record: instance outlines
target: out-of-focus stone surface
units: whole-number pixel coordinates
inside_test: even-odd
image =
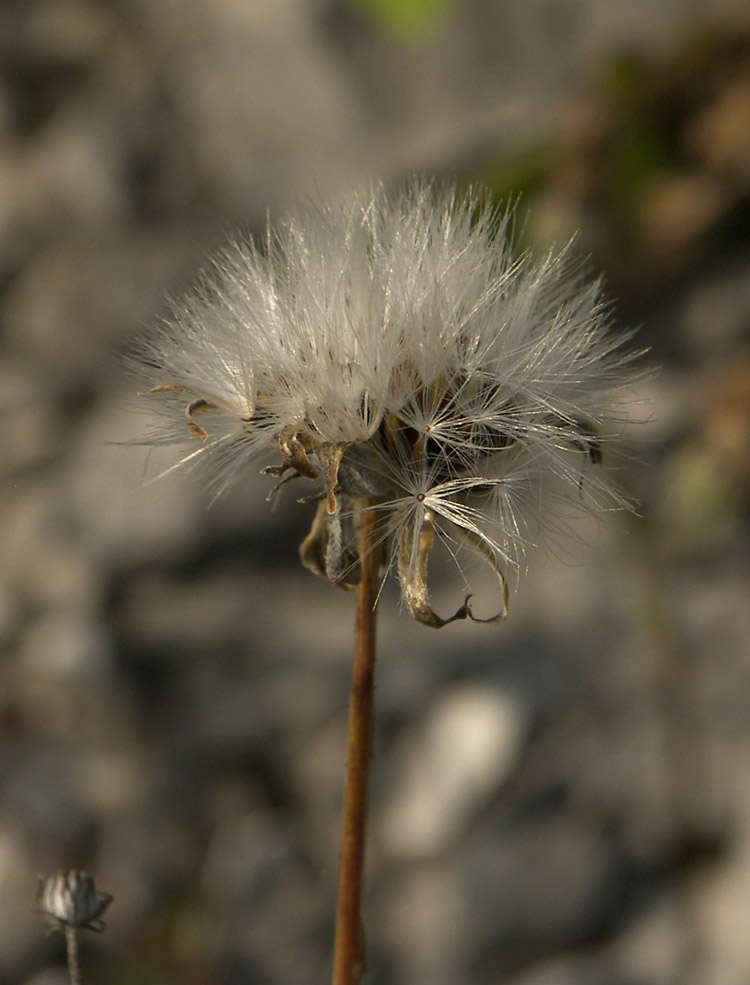
[[[660,250],[690,234],[697,261],[690,268],[665,265],[643,293],[631,281],[615,309],[662,368],[639,385],[621,465],[622,485],[640,501],[641,518],[616,515],[586,529],[587,547],[560,539],[548,559],[533,551],[503,627],[453,625],[436,634],[410,622],[389,583],[382,594],[366,923],[372,985],[485,985],[745,985],[750,967],[745,915],[750,908],[748,538],[749,333],[746,138],[738,127],[746,97],[741,28],[718,29],[729,2],[458,3],[419,37],[392,37],[345,0],[139,0],[135,3],[88,0],[5,0],[0,12],[0,984],[54,985],[64,979],[60,937],[47,939],[32,910],[37,873],[82,866],[114,897],[106,936],[82,944],[91,980],[315,984],[326,978],[331,947],[353,601],[297,568],[297,547],[311,516],[291,492],[270,509],[267,480],[250,473],[215,503],[194,475],[169,471],[173,457],[136,443],[148,429],[148,412],[121,368],[121,352],[233,227],[253,232],[305,194],[345,194],[373,177],[392,184],[414,171],[469,178],[528,141],[567,134],[555,186],[528,228],[571,232],[564,219],[583,223],[582,249],[638,270],[641,259],[603,218],[597,138],[617,127],[598,103],[580,99],[601,67],[626,50],[659,64],[687,33],[718,32],[731,58],[714,77],[702,63],[700,107],[678,132],[695,170],[651,189],[642,206]],[[446,568],[435,591],[435,605],[448,612],[463,589]],[[692,224],[663,207],[691,187]],[[476,603],[490,611],[495,599],[480,583]]]
[[[514,697],[484,685],[447,688],[430,710],[428,719],[404,738],[404,750],[391,758],[389,773],[393,778],[393,790],[383,823],[385,850],[397,856],[420,857],[443,851],[462,834],[469,819],[480,810],[516,765],[525,728],[524,709]]]

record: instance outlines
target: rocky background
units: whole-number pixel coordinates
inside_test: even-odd
[[[114,897],[104,937],[89,934],[82,954],[89,981],[110,985],[314,985],[329,975],[352,622],[351,600],[298,569],[295,550],[311,517],[290,495],[272,512],[264,499],[269,481],[250,475],[214,504],[192,478],[177,473],[147,484],[171,459],[132,444],[145,429],[120,354],[236,226],[254,233],[305,195],[344,194],[371,177],[394,185],[413,171],[487,182],[499,200],[521,196],[524,236],[540,245],[581,230],[577,247],[607,274],[618,324],[637,326],[644,366],[660,368],[635,394],[621,483],[641,503],[640,516],[616,516],[584,532],[588,545],[531,554],[502,628],[455,624],[437,634],[411,623],[390,587],[383,598],[366,924],[371,985],[747,985],[750,970],[750,20],[731,4],[696,0],[455,0],[2,0],[0,21],[0,984],[57,985],[66,981],[62,944],[33,914],[36,874],[82,866]],[[435,599],[447,609],[463,588],[446,574]]]

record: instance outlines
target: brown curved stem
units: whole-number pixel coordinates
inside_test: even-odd
[[[357,590],[356,636],[352,685],[350,698],[338,900],[334,949],[333,985],[356,985],[364,972],[364,931],[361,916],[361,903],[364,875],[367,803],[374,707],[374,676],[376,645],[376,620],[374,608],[378,589],[379,553],[375,545],[375,513],[363,512],[359,519],[359,551],[361,575]]]

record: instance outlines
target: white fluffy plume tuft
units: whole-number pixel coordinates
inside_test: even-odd
[[[516,562],[526,540],[527,510],[546,476],[555,475],[577,508],[598,509],[624,505],[599,466],[622,418],[621,406],[629,380],[625,340],[612,334],[599,286],[576,277],[565,248],[540,258],[513,255],[508,245],[508,216],[487,205],[479,192],[460,198],[453,189],[416,181],[391,199],[379,188],[346,207],[310,208],[269,231],[264,248],[240,240],[225,249],[138,350],[134,362],[162,416],[151,441],[188,443],[182,463],[205,462],[220,490],[250,458],[282,459],[265,470],[286,480],[298,477],[317,483],[321,501],[311,534],[302,546],[303,561],[318,573],[346,585],[356,580],[353,525],[362,509],[379,511],[381,538],[397,568],[405,603],[418,620],[434,627],[472,615],[468,600],[451,619],[441,619],[430,607],[426,584],[427,558],[435,536],[454,554],[466,544],[494,568],[506,601],[503,567]]]

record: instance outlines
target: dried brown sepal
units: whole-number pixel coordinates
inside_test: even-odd
[[[278,440],[279,448],[286,462],[300,475],[313,480],[319,477],[318,470],[310,463],[307,453],[299,437],[299,429],[295,426],[290,426],[283,429]]]
[[[345,548],[339,496],[329,490],[326,502],[326,520],[327,534],[325,556],[325,575],[330,582],[339,583],[350,565],[352,560]],[[331,512],[331,503],[332,499],[334,508]]]
[[[205,441],[209,433],[194,420],[194,414],[200,411],[207,410],[214,410],[218,409],[215,404],[203,398],[198,398],[190,403],[186,410],[187,424],[189,432]]]
[[[300,477],[299,473],[290,462],[285,462],[280,465],[271,465],[263,467],[260,471],[260,475],[276,477],[279,480],[268,493],[266,497],[266,501],[273,502],[282,488],[291,481]],[[297,500],[300,502],[318,500],[321,496],[316,496],[308,500]]]
[[[347,590],[353,588],[359,577],[356,555],[346,547],[341,513],[343,496],[337,491],[338,481],[338,470],[347,447],[347,443],[326,443],[317,449],[316,454],[322,466],[327,490],[318,505],[311,529],[300,546],[300,558],[303,565],[315,574]],[[280,475],[288,468],[294,468],[294,475],[306,474],[302,469],[307,465],[312,470],[306,453],[296,435],[283,436],[279,443],[286,460],[284,466],[265,469],[266,473]],[[272,491],[273,495],[287,479],[283,479]],[[305,461],[299,461],[300,449]]]
[[[322,464],[326,483],[326,492],[328,513],[332,515],[338,512],[338,505],[335,490],[338,483],[338,473],[341,462],[349,443],[325,443],[318,451],[318,457]]]
[[[404,600],[412,616],[423,625],[438,629],[452,622],[467,619],[480,623],[489,623],[502,621],[508,613],[508,590],[507,583],[489,547],[475,533],[459,528],[458,533],[492,568],[499,580],[502,599],[502,609],[494,616],[485,619],[475,618],[470,605],[471,594],[467,596],[462,605],[451,617],[443,618],[436,613],[430,603],[427,582],[427,566],[435,535],[432,514],[427,512],[420,527],[415,553],[414,546],[414,526],[405,526],[400,533],[398,549],[398,571]]]
[[[442,618],[431,608],[427,584],[427,564],[435,536],[431,513],[427,512],[417,535],[416,553],[414,547],[415,525],[405,525],[400,532],[398,550],[398,571],[403,597],[409,611],[416,620],[424,625],[438,629],[452,622],[465,619],[470,615],[468,595],[463,605],[450,617]]]
[[[357,585],[360,575],[358,559],[355,554],[344,546],[343,530],[339,509],[333,514],[328,513],[328,502],[327,497],[319,501],[310,531],[299,546],[299,554],[302,565],[317,576],[332,582],[345,591],[350,591]]]
[[[469,603],[471,596],[467,597],[465,605],[466,605],[468,617],[475,622],[485,624],[504,621],[508,613],[509,599],[509,590],[506,578],[497,563],[496,557],[486,543],[475,533],[464,528],[456,527],[456,534],[485,560],[497,577],[501,595],[502,607],[496,615],[484,619],[474,616]]]
[[[188,404],[186,410],[187,426],[190,433],[204,441],[208,438],[208,432],[194,420],[194,414],[203,410],[218,410],[217,406],[210,401],[204,398],[196,398]],[[148,391],[149,394],[154,394],[166,392],[172,392],[188,393],[192,392],[183,386],[175,384],[162,384]]]
[[[318,577],[326,579],[327,511],[327,506],[325,500],[321,500],[318,504],[310,530],[299,546],[299,554],[302,565]]]
[[[340,584],[346,572],[357,559],[345,548],[343,527],[341,517],[341,497],[336,490],[338,483],[338,470],[347,447],[347,443],[326,443],[318,451],[318,457],[323,467],[326,485],[327,535],[325,554],[325,576],[333,583]],[[344,582],[342,587],[350,587]]]

